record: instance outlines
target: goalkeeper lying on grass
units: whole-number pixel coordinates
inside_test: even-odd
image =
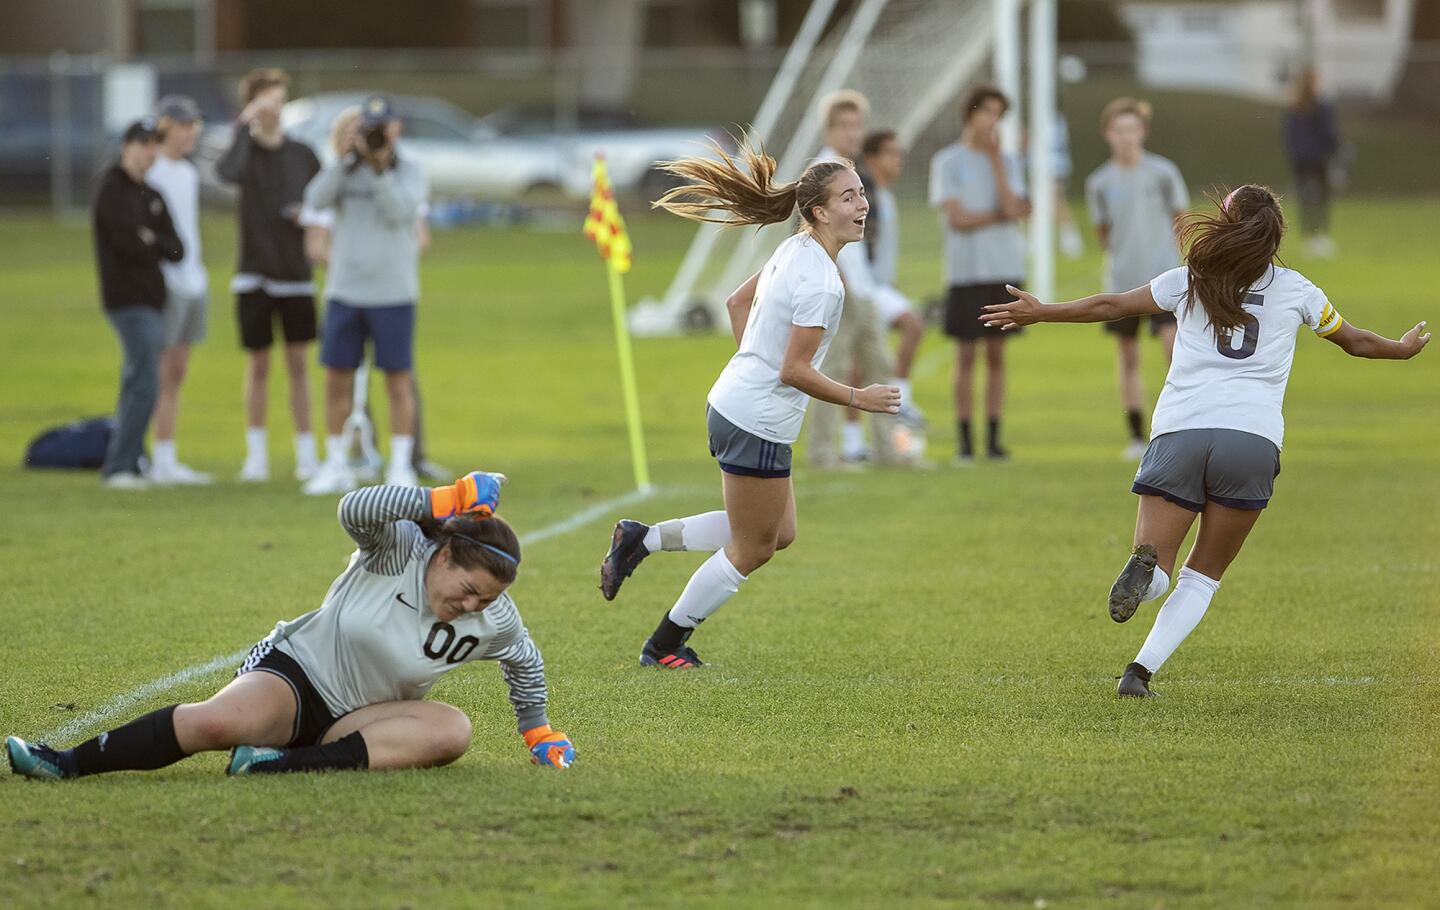
[[[567,768],[576,754],[567,737],[549,727],[543,661],[506,590],[516,577],[521,552],[516,535],[507,523],[494,515],[503,476],[476,472],[440,489],[376,486],[349,493],[340,501],[339,522],[359,546],[317,610],[283,623],[254,647],[231,683],[203,703],[168,706],[63,752],[11,736],[5,741],[11,768],[20,775],[60,779],[121,770],[149,770],[165,767],[198,752],[232,749],[228,771],[231,775],[336,769],[429,767],[454,762],[470,747],[472,723],[459,708],[423,699],[432,684],[446,672],[476,659],[498,660],[533,763]]]

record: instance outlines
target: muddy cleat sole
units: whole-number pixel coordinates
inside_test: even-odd
[[[651,641],[647,639],[640,656],[640,666],[656,666],[666,669],[678,670],[699,668],[705,666],[694,650],[688,646],[684,646],[673,652],[663,652],[654,647]]]
[[[279,758],[284,754],[282,750],[265,747],[256,747],[243,745],[232,748],[230,760],[226,772],[228,776],[241,776],[257,773],[264,773],[256,766]]]
[[[1132,662],[1127,667],[1118,684],[1117,693],[1118,697],[1128,697],[1151,698],[1158,697],[1157,693],[1150,691],[1149,684],[1152,677],[1151,672],[1139,663]]]
[[[1136,546],[1122,571],[1112,586],[1108,599],[1110,616],[1116,623],[1124,623],[1133,616],[1151,584],[1158,559],[1157,549],[1152,545],[1142,544]]]
[[[31,744],[18,737],[8,736],[5,742],[9,764],[13,773],[34,779],[55,780],[65,779],[71,776],[64,771],[58,751],[42,743]]]
[[[639,521],[624,519],[615,524],[610,549],[600,567],[600,590],[605,600],[614,600],[623,583],[650,552],[644,545],[644,539],[650,527]]]

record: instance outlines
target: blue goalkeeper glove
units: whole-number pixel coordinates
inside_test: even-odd
[[[457,480],[455,484],[433,488],[430,492],[430,506],[433,517],[442,520],[458,515],[487,519],[497,509],[501,485],[507,480],[503,474],[483,472],[472,472]]]
[[[577,756],[574,747],[565,734],[555,731],[547,724],[524,732],[523,737],[530,750],[532,763],[562,769],[569,768]]]

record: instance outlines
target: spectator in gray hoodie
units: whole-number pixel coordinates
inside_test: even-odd
[[[330,243],[320,361],[326,368],[326,460],[304,487],[306,494],[331,495],[355,488],[357,481],[348,462],[342,435],[353,397],[354,375],[363,358],[366,340],[373,346],[373,362],[385,375],[391,426],[390,457],[385,480],[392,485],[418,485],[412,462],[416,405],[411,377],[416,302],[419,296],[417,219],[428,193],[427,179],[417,163],[397,155],[395,145],[402,127],[384,96],[374,95],[362,104],[361,119],[345,144],[348,152],[320,172],[305,189],[304,204],[312,210],[334,209],[335,219]]]

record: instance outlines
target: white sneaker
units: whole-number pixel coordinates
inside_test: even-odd
[[[1084,249],[1083,241],[1078,228],[1073,225],[1069,225],[1059,231],[1059,246],[1062,253],[1067,259],[1078,259],[1083,255]]]
[[[118,472],[102,479],[102,483],[108,489],[126,491],[144,491],[150,489],[151,484],[143,475],[132,472]]]
[[[153,464],[147,476],[150,482],[157,486],[168,486],[187,485],[198,486],[209,485],[213,483],[213,477],[209,474],[197,471],[183,463],[172,462],[164,464]]]
[[[308,461],[298,462],[294,472],[294,479],[303,483],[309,480],[317,474],[320,469],[320,463],[316,460],[306,460]]]
[[[302,490],[305,495],[332,495],[348,492],[356,488],[358,484],[354,474],[346,464],[332,462],[327,460],[321,466],[314,476],[303,485]]]
[[[1128,444],[1122,455],[1125,460],[1138,461],[1142,459],[1148,447],[1144,441],[1135,439]]]
[[[268,461],[247,458],[237,478],[240,483],[259,483],[268,481],[270,476]]]
[[[419,479],[411,464],[407,463],[397,463],[392,461],[388,467],[385,476],[386,485],[414,487],[419,486]]]

